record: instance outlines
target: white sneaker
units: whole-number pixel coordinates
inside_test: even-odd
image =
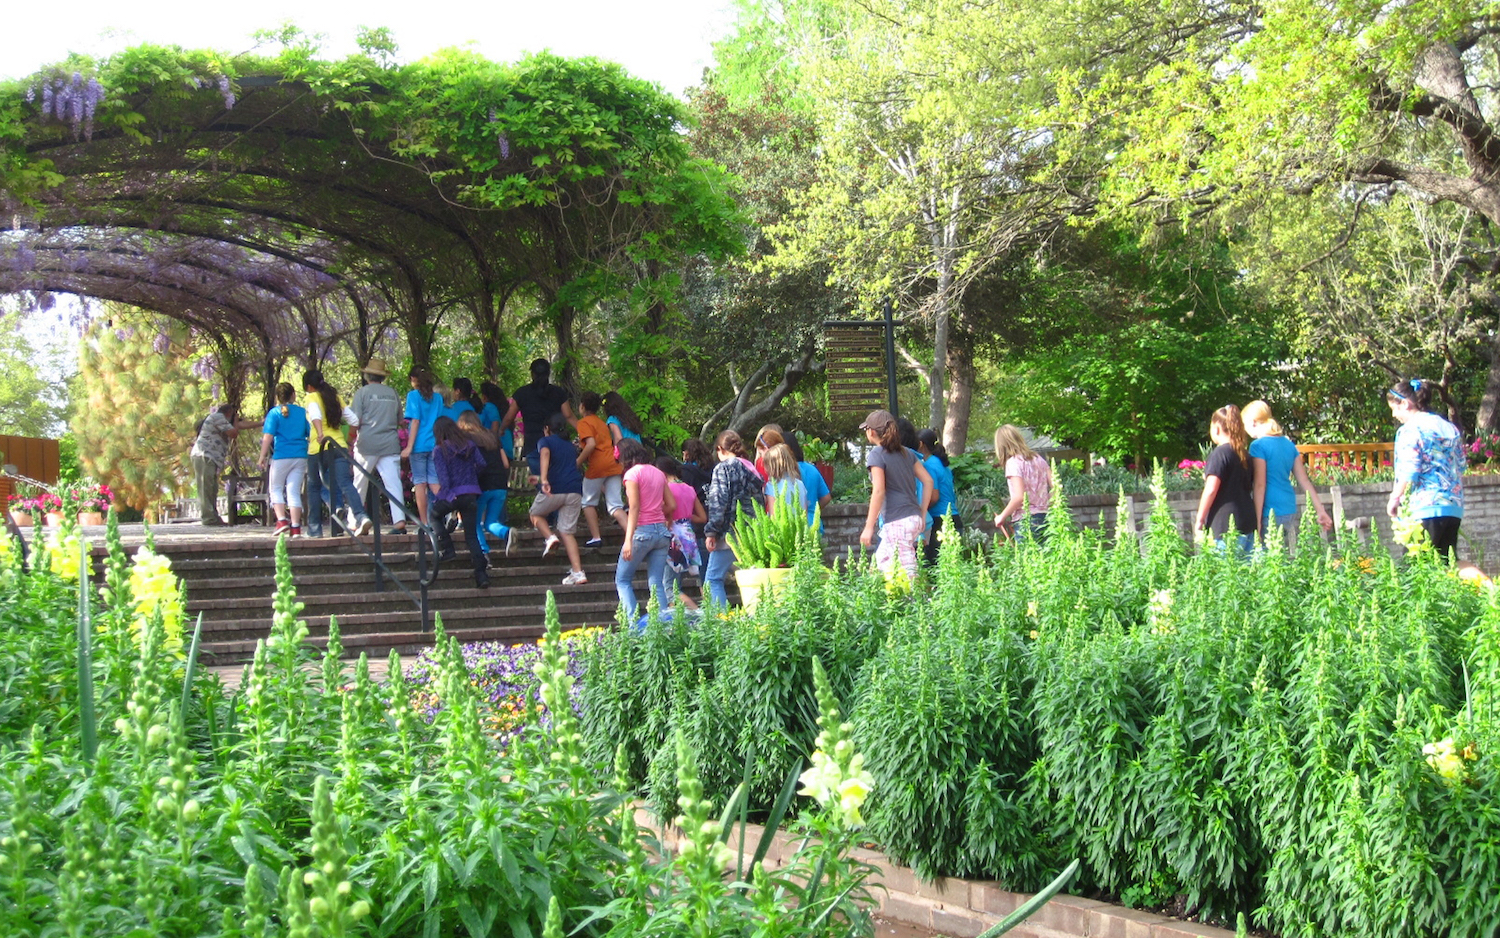
[[[505,540],[505,545],[504,552],[506,557],[510,557],[516,541],[516,530],[513,526],[508,528]]]
[[[587,583],[587,578],[583,570],[570,572],[562,581],[562,585],[579,585]]]
[[[354,528],[358,536],[366,536],[372,533],[373,527],[373,522],[367,517]]]
[[[550,552],[560,541],[560,537],[554,534],[545,539],[541,555],[542,557],[546,557]]]

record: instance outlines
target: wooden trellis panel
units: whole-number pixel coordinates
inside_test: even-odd
[[[15,465],[19,474],[50,485],[57,480],[60,466],[57,440],[4,435],[0,435],[0,450],[4,463]],[[0,475],[0,509],[4,504],[4,500],[14,492],[15,481]]]
[[[830,412],[867,412],[888,406],[883,322],[871,322],[869,326],[857,325],[826,326],[824,330],[826,374]]]

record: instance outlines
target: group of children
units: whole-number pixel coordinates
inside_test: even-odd
[[[622,606],[632,618],[639,608],[631,580],[642,564],[662,607],[678,599],[693,605],[680,589],[683,575],[701,576],[707,601],[723,606],[734,557],[726,539],[738,515],[783,501],[806,513],[809,525],[831,500],[830,480],[805,459],[795,436],[770,423],[755,434],[753,459],[738,434],[728,430],[715,438],[713,450],[695,438],[684,443],[680,459],[653,456],[641,441],[641,421],[618,392],[581,394],[576,418],[566,391],[550,383],[550,364],[540,358],[531,365],[532,382],[509,396],[491,381],[479,386],[460,376],[444,387],[425,369],[412,369],[399,415],[407,421],[398,457],[408,464],[419,519],[436,530],[441,558],[456,558],[452,534],[462,526],[477,587],[487,587],[491,538],[510,556],[518,534],[505,521],[516,434],[536,494],[528,513],[546,556],[561,544],[570,566],[563,585],[587,583],[581,555],[601,547],[600,506],[626,534],[614,578]],[[918,539],[926,532],[923,554],[932,563],[945,517],[958,526],[952,471],[937,435],[877,410],[862,425],[875,447],[869,457],[872,488],[870,519],[860,540],[870,546],[880,531],[876,562],[889,571],[899,564],[915,579]],[[363,534],[372,528],[349,477],[348,455],[362,417],[344,408],[318,373],[305,376],[306,407],[296,407],[290,385],[278,387],[278,408],[267,417],[264,461],[270,468],[279,533],[301,534],[296,462],[315,458],[306,440],[347,432],[330,451],[329,495],[335,519],[342,501],[351,508],[350,531]],[[393,534],[405,533],[405,514],[392,499]],[[1031,498],[1032,512],[1045,512],[1046,495]],[[589,536],[581,546],[576,535],[581,518]],[[366,380],[384,380],[383,362]],[[312,507],[321,508],[321,492],[310,492]],[[280,437],[301,434],[302,448]]]

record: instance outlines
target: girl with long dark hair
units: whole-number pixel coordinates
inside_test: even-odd
[[[867,455],[866,463],[871,479],[871,494],[866,523],[860,535],[860,542],[866,549],[875,544],[879,522],[879,544],[874,557],[876,564],[889,579],[900,565],[911,584],[915,584],[919,572],[915,544],[926,527],[928,506],[934,493],[933,480],[916,454],[903,445],[896,418],[886,410],[872,411],[860,426],[872,448]],[[920,497],[918,493],[918,481],[922,486]]]
[[[924,466],[933,480],[936,492],[929,511],[929,530],[923,546],[923,559],[929,566],[936,563],[939,550],[940,533],[945,523],[951,524],[951,531],[962,532],[963,527],[956,498],[953,473],[949,468],[948,456],[935,430],[928,428],[917,433],[918,451],[922,457]]]
[[[738,512],[743,511],[747,518],[755,512],[764,488],[762,479],[746,456],[743,442],[736,432],[727,430],[720,433],[715,441],[715,450],[718,460],[713,469],[705,504],[706,515],[704,546],[709,555],[704,575],[704,586],[709,603],[722,607],[728,604],[725,581],[736,559],[725,538],[736,522]]]
[[[636,622],[638,605],[633,584],[634,571],[643,563],[647,565],[649,588],[656,594],[659,609],[670,607],[672,594],[668,590],[665,574],[671,538],[667,523],[676,510],[676,501],[663,472],[652,463],[649,451],[638,441],[626,439],[619,443],[620,461],[624,468],[624,485],[627,505],[624,540],[617,563],[615,585],[628,623]]]
[[[306,471],[310,428],[305,409],[293,403],[296,391],[288,382],[277,384],[275,395],[278,405],[268,412],[264,425],[260,458],[260,467],[269,471],[268,489],[276,519],[275,535],[301,536],[302,500],[302,483]]]
[[[1253,497],[1253,476],[1250,466],[1249,447],[1250,443],[1239,408],[1231,403],[1215,411],[1210,421],[1210,438],[1216,445],[1204,467],[1205,482],[1197,513],[1197,526],[1210,532],[1216,542],[1222,544],[1224,537],[1231,527],[1235,530],[1238,548],[1242,554],[1249,554],[1259,527]]]
[[[486,467],[486,461],[475,442],[450,418],[445,416],[435,419],[433,430],[435,442],[432,458],[436,481],[433,485],[435,525],[441,560],[454,560],[456,556],[451,536],[444,521],[449,513],[457,511],[462,523],[476,586],[482,589],[489,586],[486,554],[478,536],[477,501],[481,493],[480,476]]]

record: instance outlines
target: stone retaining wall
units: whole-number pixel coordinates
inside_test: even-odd
[[[1493,571],[1500,563],[1500,474],[1473,474],[1465,477],[1465,514],[1460,533],[1460,556]],[[1390,521],[1385,511],[1392,483],[1377,483],[1319,488],[1325,507],[1336,514],[1341,509],[1346,522],[1354,524],[1380,544],[1395,552],[1401,549],[1392,543]],[[823,513],[825,524],[825,552],[829,557],[842,556],[849,548],[856,548],[867,510],[864,504],[832,504]],[[1113,535],[1118,522],[1119,497],[1085,495],[1067,499],[1075,523],[1088,527],[1102,527]],[[1190,538],[1199,492],[1179,492],[1168,495],[1168,502],[1181,533]],[[1151,494],[1130,496],[1131,520],[1135,530],[1143,530],[1153,508]],[[1299,491],[1299,509],[1306,510],[1305,497]]]

